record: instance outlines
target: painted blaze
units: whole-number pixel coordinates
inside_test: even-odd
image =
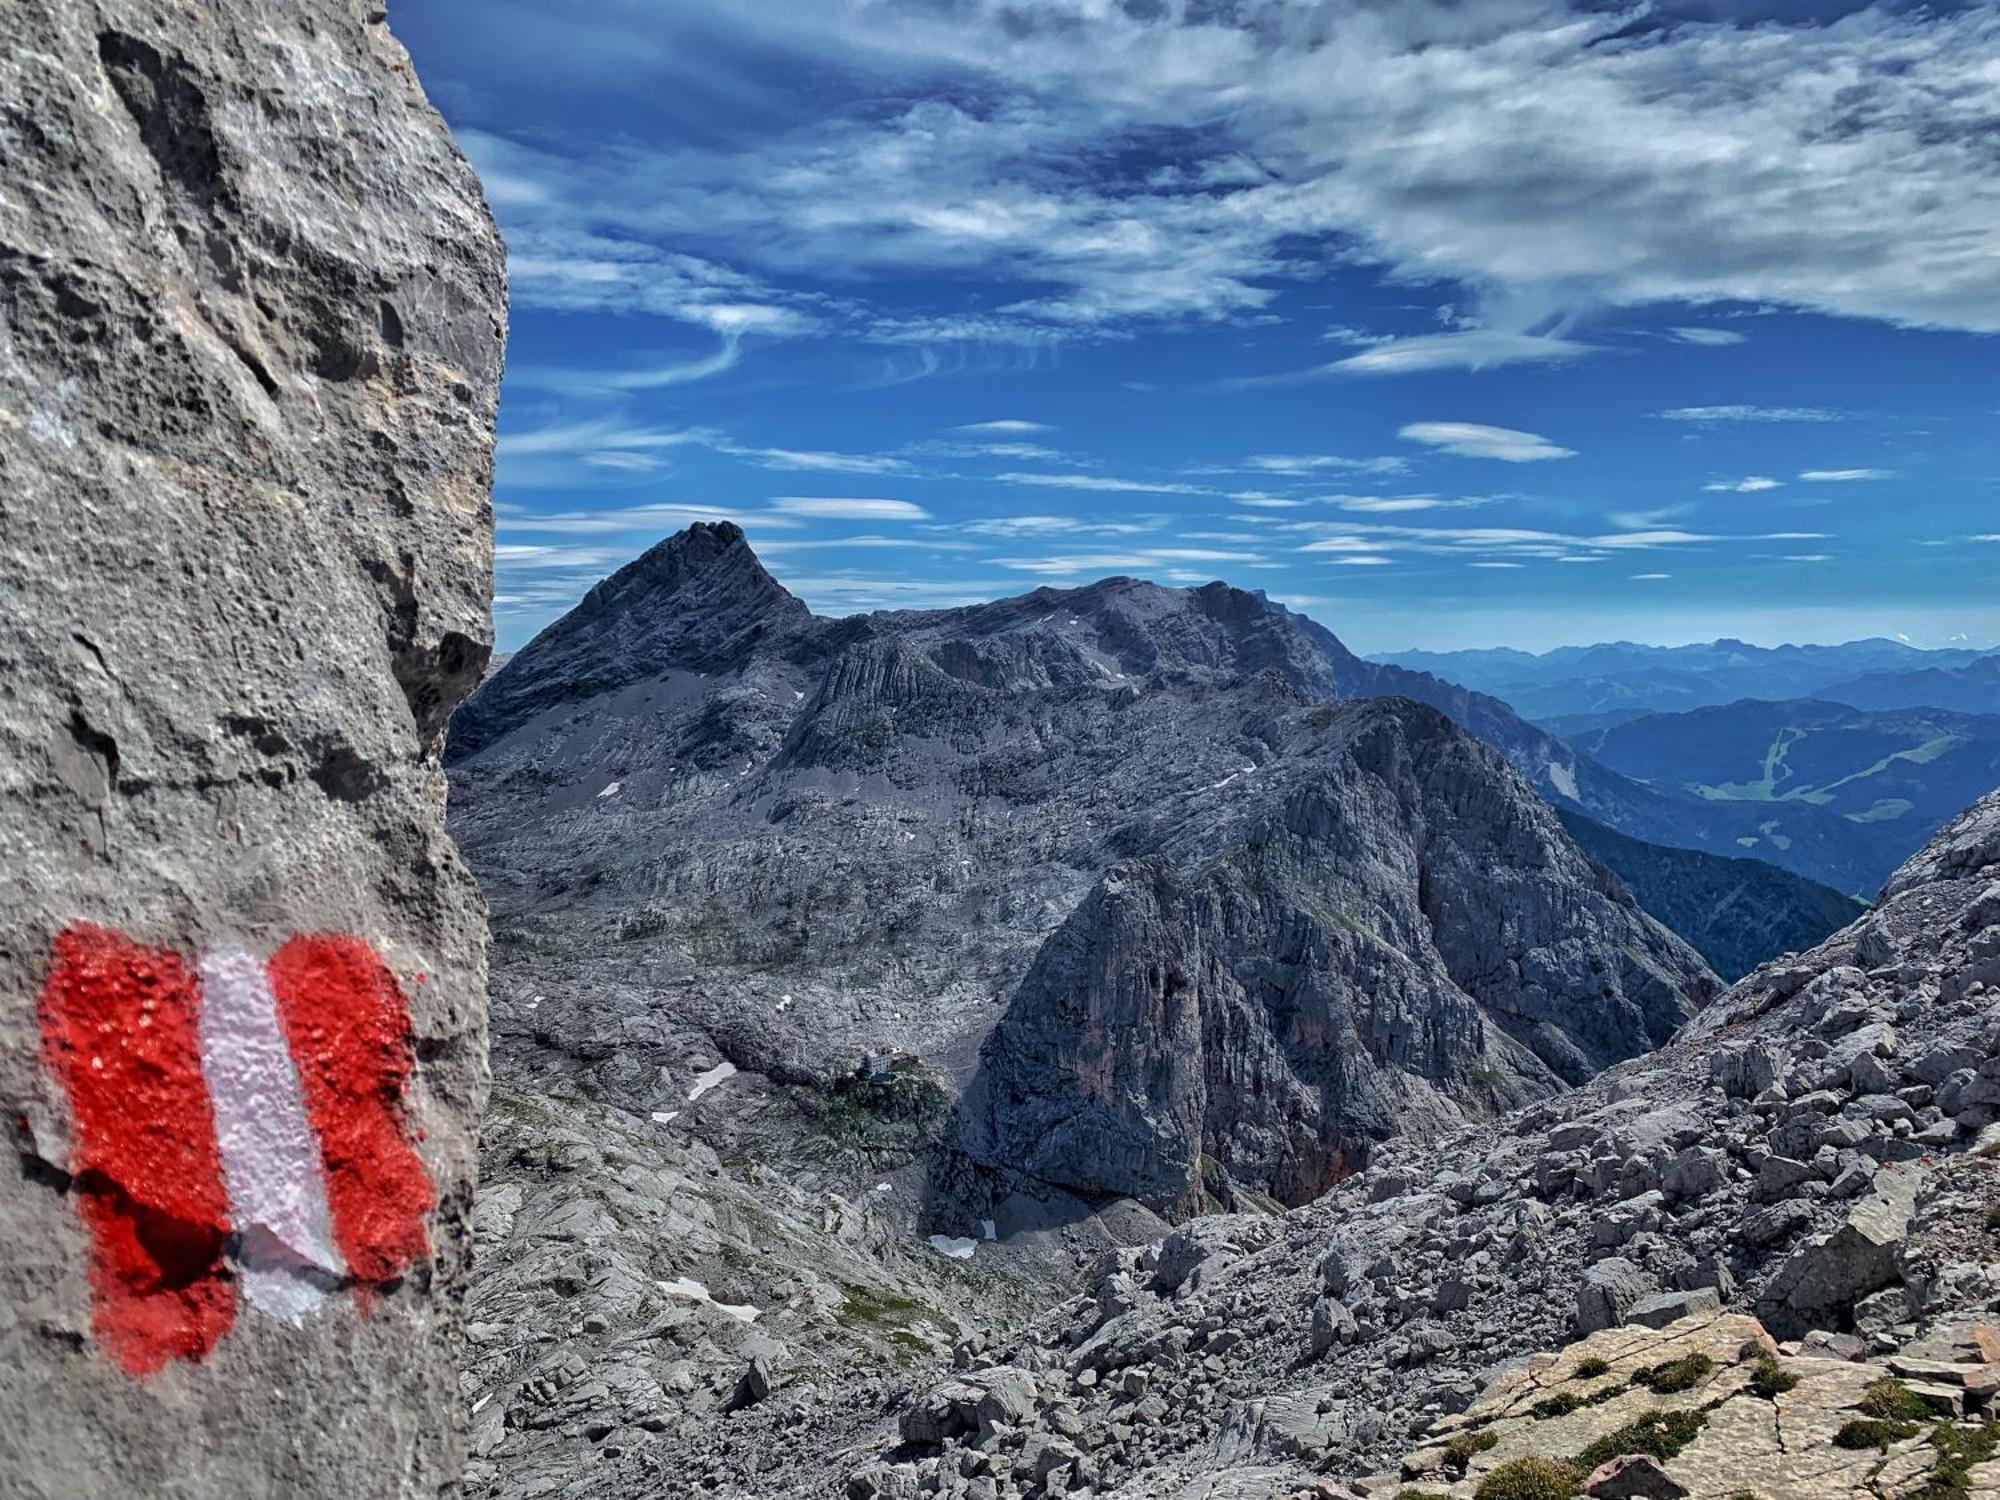
[[[44,1061],[67,1095],[73,1122],[72,1195],[91,1239],[92,1328],[100,1348],[134,1375],[205,1356],[233,1324],[239,1297],[268,1315],[299,1326],[345,1289],[364,1301],[424,1257],[434,1192],[412,1142],[403,1095],[415,1060],[408,1006],[395,978],[366,944],[346,935],[300,935],[265,962],[233,946],[209,950],[194,963],[101,927],[78,924],[56,936],[40,1003]]]

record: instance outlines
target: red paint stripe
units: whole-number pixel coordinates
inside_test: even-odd
[[[394,978],[364,942],[342,935],[303,935],[290,940],[270,959],[269,972],[280,1016],[299,1075],[306,1112],[320,1142],[328,1183],[328,1201],[335,1239],[351,1273],[363,1283],[388,1281],[427,1254],[426,1219],[435,1202],[431,1183],[409,1140],[403,1094],[415,1057],[407,1004]]]
[[[233,1323],[237,1292],[222,1259],[229,1217],[212,1116],[199,1064],[197,979],[174,953],[143,947],[108,929],[76,924],[57,935],[40,1005],[44,1059],[68,1092],[74,1123],[72,1170],[75,1199],[92,1238],[93,1329],[101,1346],[129,1372],[148,1375],[175,1359],[202,1359]]]

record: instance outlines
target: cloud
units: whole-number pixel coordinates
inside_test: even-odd
[[[1473,568],[1492,570],[1518,570],[1524,568],[1526,564],[1516,562],[1489,560],[1473,561],[1467,565]]]
[[[1680,342],[1701,346],[1718,347],[1741,344],[1746,341],[1746,335],[1732,330],[1704,327],[1674,327],[1669,330],[1670,335]]]
[[[1354,458],[1323,454],[1286,455],[1280,454],[1261,454],[1245,458],[1243,467],[1249,470],[1288,475],[1302,475],[1329,471],[1372,474],[1392,474],[1402,472],[1408,468],[1408,460],[1393,456]]]
[[[929,514],[924,508],[912,502],[898,499],[784,496],[772,499],[772,508],[780,514],[804,518],[859,520],[925,520]]]
[[[1087,520],[1074,517],[1030,514],[985,518],[962,523],[958,529],[969,534],[1003,537],[1055,536],[1077,534],[1120,535],[1139,534],[1156,528],[1145,522]]]
[[[1760,492],[1782,487],[1783,481],[1763,476],[1747,476],[1740,479],[1710,482],[1702,486],[1706,492],[1734,492],[1743,493]]]
[[[547,72],[550,46],[586,49],[605,87],[662,97],[749,76],[766,129],[688,133],[662,144],[462,131],[515,248],[518,299],[648,299],[671,317],[714,304],[749,303],[866,325],[866,314],[789,299],[779,286],[836,265],[857,289],[977,276],[1014,292],[987,317],[1061,335],[1151,319],[1216,320],[1263,316],[1279,288],[1366,263],[1403,282],[1465,285],[1499,337],[1533,338],[1551,309],[1743,301],[1921,326],[2000,330],[2000,186],[1990,168],[1991,87],[2000,23],[1993,7],[1866,6],[1820,17],[1801,7],[1571,7],[1535,0],[1480,5],[1120,4],[1057,0],[831,6],[820,0],[683,0],[668,19],[647,0],[603,0],[584,27],[494,26],[493,50],[515,49],[523,76]],[[815,107],[799,110],[770,79],[814,76]],[[709,288],[715,266],[756,284],[751,291]]]
[[[1214,488],[1175,481],[1153,481],[1084,474],[1057,474],[1034,472],[1003,472],[992,477],[997,481],[1017,485],[1119,493],[1150,493],[1196,495],[1212,495],[1218,493]]]
[[[1761,423],[1804,422],[1832,422],[1842,420],[1847,414],[1829,409],[1808,407],[1774,407],[1738,404],[1673,408],[1654,413],[1656,417],[1669,420],[1705,423],[1742,422]]]
[[[849,454],[836,452],[747,447],[717,442],[713,446],[720,452],[743,458],[764,467],[783,470],[800,470],[864,474],[896,474],[909,472],[912,466],[904,459],[890,455]]]
[[[1415,373],[1449,369],[1484,370],[1515,364],[1563,361],[1594,352],[1594,346],[1562,338],[1514,333],[1491,329],[1473,330],[1393,339],[1318,368],[1320,372],[1353,375],[1382,375]]]
[[[1800,472],[1798,478],[1801,482],[1816,483],[1854,482],[1880,480],[1895,477],[1895,471],[1876,468],[1852,468],[1848,469],[1813,469]]]
[[[1634,581],[1662,581],[1670,579],[1674,576],[1664,572],[1649,572],[1630,575]]]
[[[996,435],[1041,433],[1055,430],[1051,424],[1021,419],[995,419],[954,426],[950,431],[972,434],[992,434]]]
[[[1248,551],[1186,548],[1147,548],[1118,552],[1072,554],[1038,557],[1000,558],[995,560],[1001,567],[1049,576],[1065,576],[1086,573],[1103,574],[1132,569],[1150,569],[1160,564],[1179,562],[1226,562],[1247,565],[1259,565],[1265,560],[1260,554]]]
[[[1561,447],[1536,434],[1511,429],[1471,423],[1430,421],[1407,424],[1398,430],[1399,437],[1431,446],[1456,455],[1519,462],[1559,459],[1574,456],[1574,450]]]

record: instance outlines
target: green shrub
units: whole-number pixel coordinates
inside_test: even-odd
[[[1489,1432],[1467,1432],[1456,1434],[1444,1444],[1444,1465],[1457,1475],[1463,1475],[1469,1466],[1473,1455],[1496,1447],[1498,1436]]]
[[[1406,1489],[1399,1492],[1396,1500],[1453,1500],[1450,1496],[1442,1492]]]
[[[1941,1423],[1931,1431],[1929,1440],[1936,1454],[1931,1475],[1925,1485],[1910,1494],[1909,1500],[1970,1500],[1970,1471],[1976,1465],[1991,1461],[2000,1450],[2000,1428],[1988,1425],[1962,1426],[1951,1423]]]
[[[1536,1404],[1531,1408],[1531,1413],[1535,1418],[1545,1420],[1567,1415],[1590,1404],[1587,1398],[1575,1392],[1564,1390]]]
[[[1484,1477],[1475,1491],[1476,1500],[1572,1500],[1586,1475],[1570,1464],[1538,1457],[1522,1457],[1499,1465]]]
[[[1634,1383],[1645,1386],[1660,1394],[1676,1393],[1688,1390],[1705,1380],[1715,1369],[1715,1362],[1707,1354],[1695,1353],[1641,1371],[1634,1378]]]
[[[1891,1376],[1883,1376],[1869,1384],[1857,1406],[1870,1417],[1897,1420],[1918,1420],[1932,1415],[1931,1408],[1902,1382]]]
[[[1798,1384],[1799,1376],[1782,1368],[1773,1356],[1766,1354],[1760,1356],[1755,1363],[1748,1387],[1754,1394],[1769,1399],[1790,1390]]]
[[[1663,1462],[1675,1457],[1694,1439],[1706,1422],[1706,1413],[1695,1411],[1668,1412],[1656,1410],[1645,1414],[1632,1423],[1594,1442],[1574,1458],[1575,1465],[1586,1474],[1611,1458],[1626,1454],[1647,1454]]]
[[[1592,1379],[1608,1373],[1611,1367],[1608,1361],[1598,1356],[1590,1356],[1580,1361],[1574,1370],[1574,1379]]]
[[[1904,1420],[1865,1418],[1848,1421],[1835,1433],[1833,1440],[1835,1447],[1858,1451],[1873,1448],[1885,1452],[1892,1442],[1904,1440],[1915,1435],[1919,1429],[1916,1423]]]

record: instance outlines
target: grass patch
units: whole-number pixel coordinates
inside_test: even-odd
[[[1704,1381],[1715,1370],[1715,1361],[1706,1354],[1695,1353],[1640,1371],[1634,1378],[1634,1385],[1643,1385],[1658,1394],[1669,1394],[1687,1391]]]
[[[1468,1468],[1473,1457],[1478,1453],[1489,1450],[1498,1444],[1497,1435],[1489,1432],[1462,1432],[1449,1439],[1444,1446],[1444,1465],[1455,1474],[1462,1476]]]
[[[1571,1460],[1585,1475],[1611,1458],[1626,1454],[1647,1454],[1663,1462],[1676,1456],[1694,1439],[1706,1422],[1706,1414],[1698,1411],[1654,1411],[1644,1414],[1632,1423],[1592,1443]]]
[[[1484,1477],[1475,1492],[1476,1500],[1571,1500],[1587,1473],[1571,1464],[1539,1457],[1521,1457],[1499,1465]]]
[[[1836,1447],[1852,1451],[1875,1449],[1886,1452],[1891,1443],[1912,1437],[1920,1430],[1917,1423],[1905,1420],[1865,1418],[1848,1421],[1835,1434],[1832,1441]]]
[[[1599,1377],[1609,1372],[1611,1367],[1609,1361],[1597,1356],[1591,1356],[1579,1361],[1573,1373],[1573,1379],[1591,1379]]]
[[[1565,1416],[1590,1404],[1589,1398],[1572,1391],[1561,1391],[1531,1407],[1531,1415],[1540,1420],[1546,1420]]]
[[[1857,1407],[1869,1417],[1906,1421],[1919,1420],[1933,1415],[1930,1406],[1894,1376],[1884,1376],[1868,1384]]]
[[[1993,1459],[2000,1450],[2000,1428],[1985,1424],[1962,1426],[1950,1422],[1937,1424],[1928,1438],[1936,1454],[1931,1475],[1924,1486],[1912,1493],[1908,1500],[1969,1500],[1971,1468]]]
[[[1760,1355],[1755,1363],[1747,1388],[1758,1396],[1768,1399],[1793,1389],[1798,1383],[1800,1377],[1783,1369],[1773,1355]]]

